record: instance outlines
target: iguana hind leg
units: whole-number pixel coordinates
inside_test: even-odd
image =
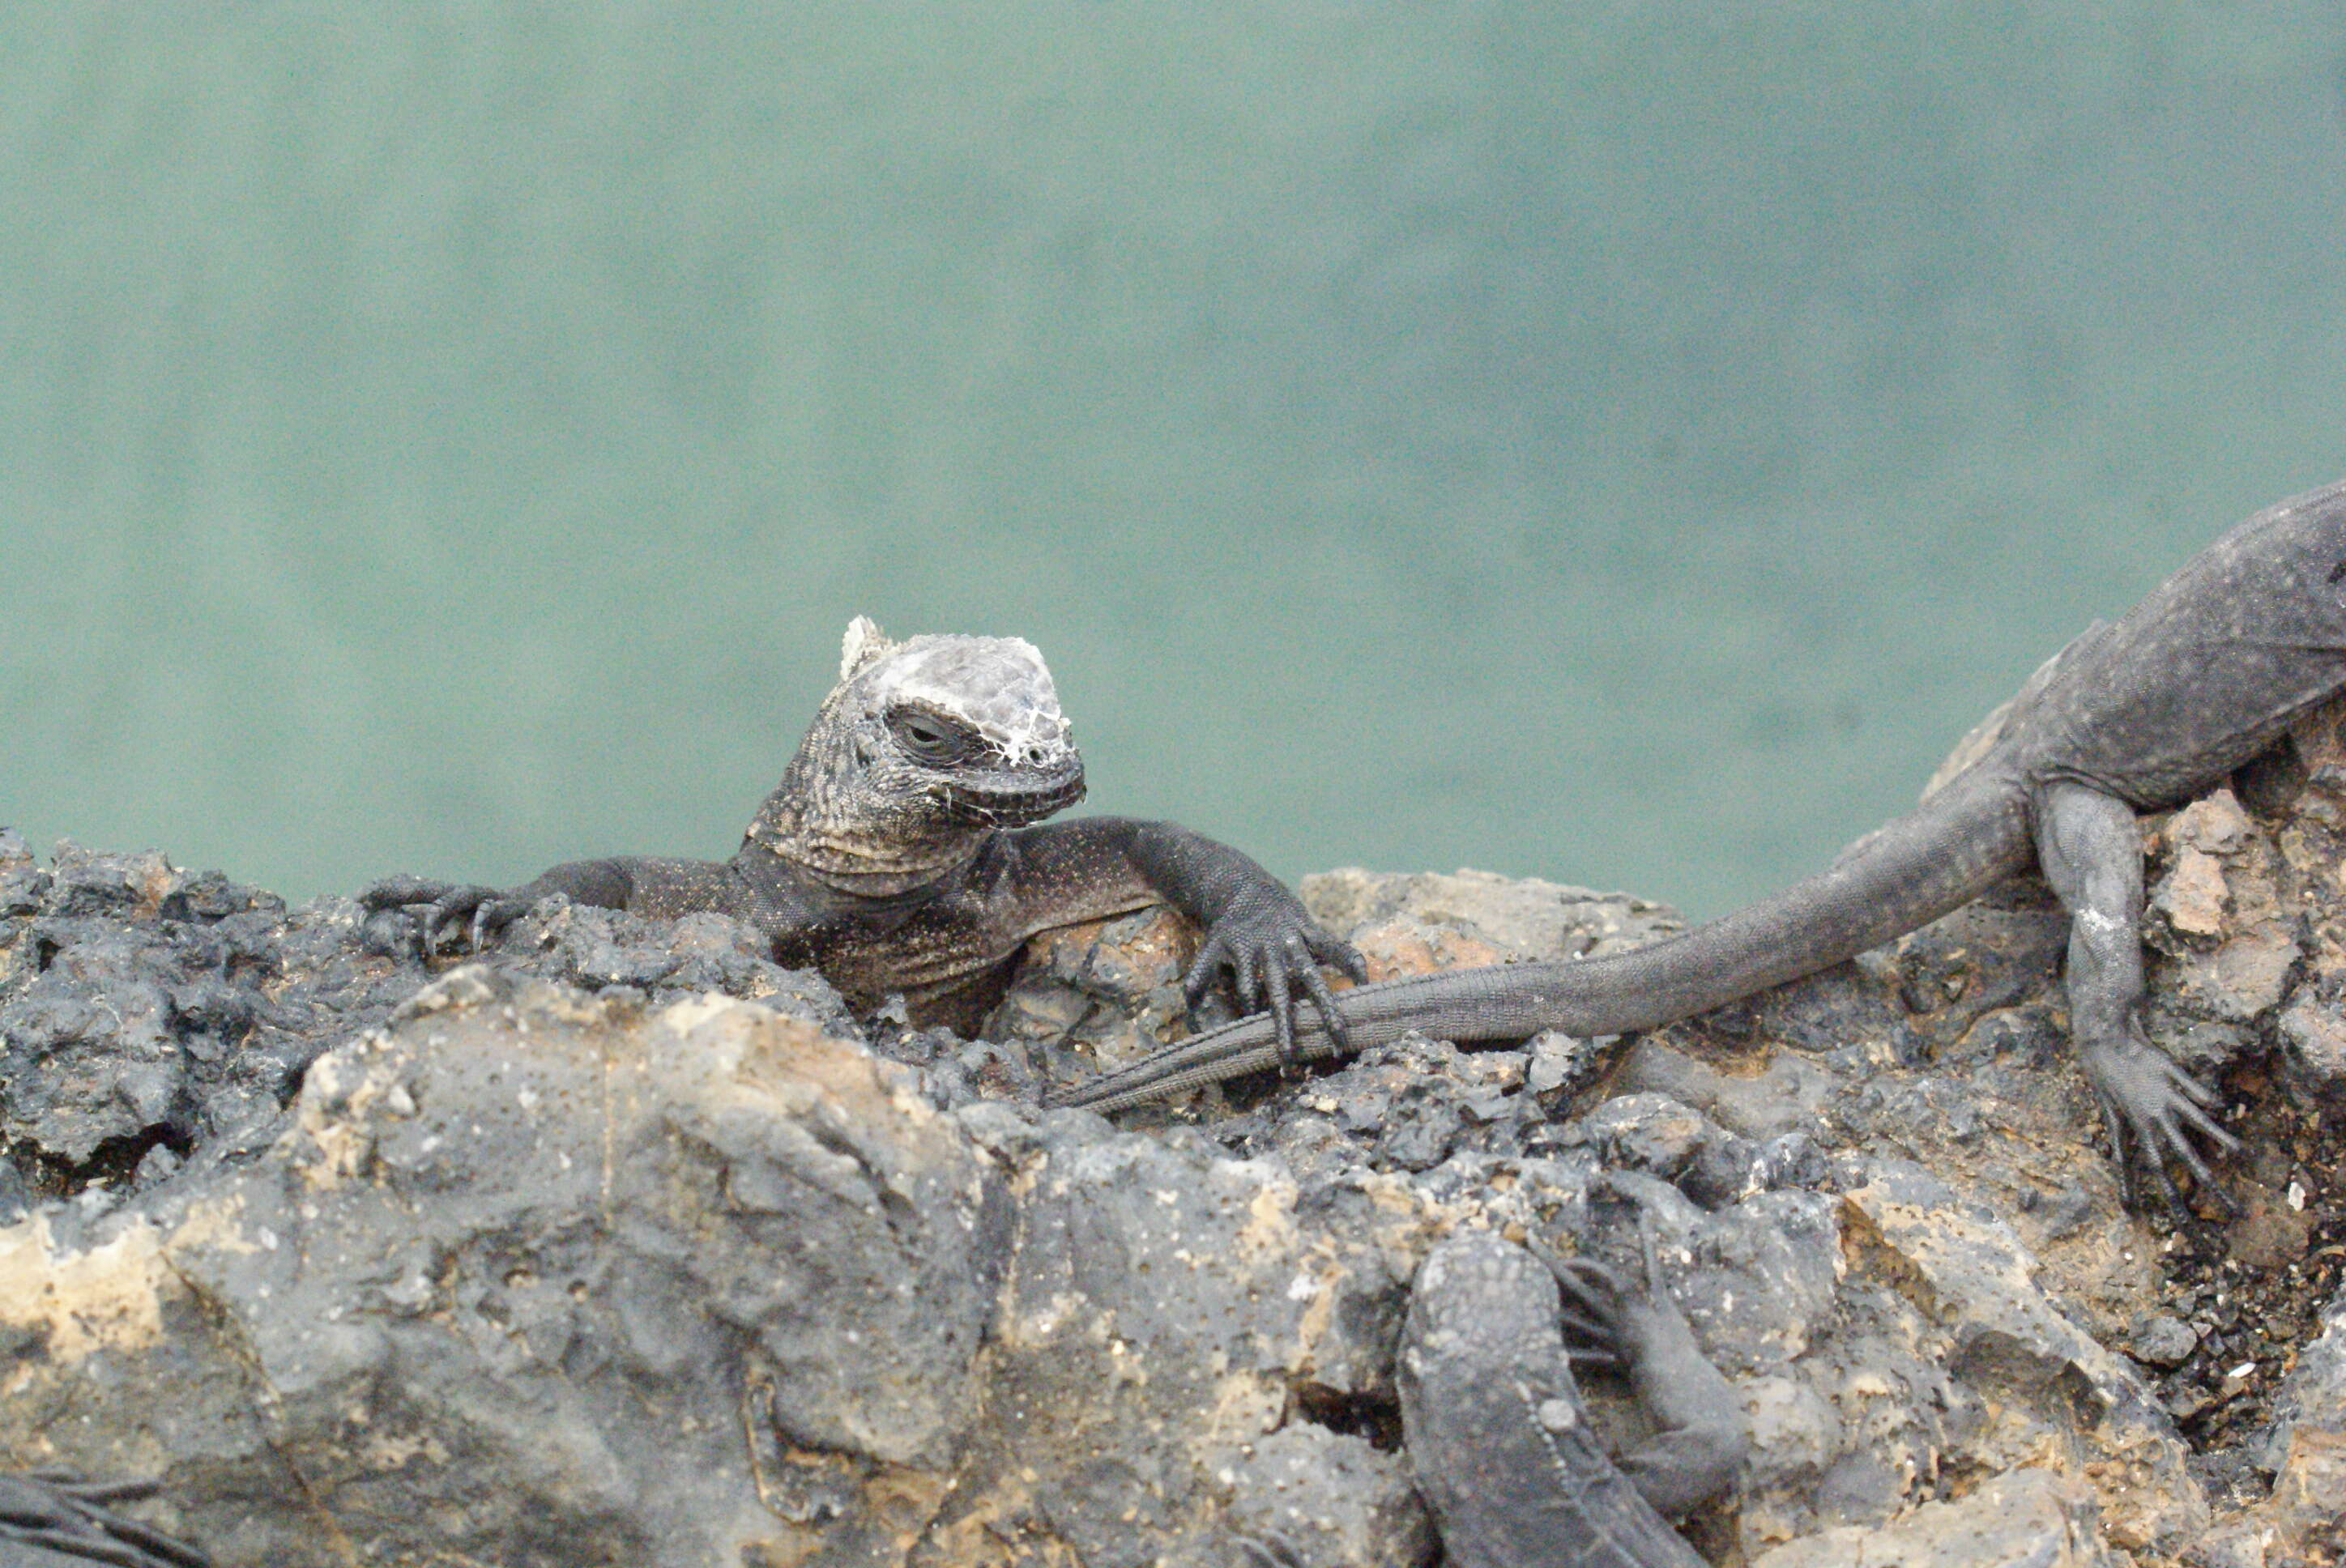
[[[1556,1279],[1566,1305],[1560,1318],[1568,1334],[1591,1341],[1600,1354],[1624,1369],[1640,1403],[1658,1429],[1652,1437],[1616,1462],[1648,1503],[1666,1517],[1679,1517],[1721,1492],[1731,1483],[1749,1449],[1739,1399],[1719,1370],[1700,1353],[1686,1319],[1668,1295],[1661,1271],[1650,1214],[1639,1204],[1639,1228],[1647,1279],[1643,1292],[1602,1263],[1585,1258],[1542,1258]]]
[[[2201,1190],[2233,1207],[2187,1135],[2196,1133],[2228,1151],[2239,1145],[2208,1115],[2220,1099],[2147,1041],[2137,1016],[2144,979],[2140,932],[2143,901],[2141,849],[2136,816],[2127,802],[2085,785],[2066,781],[2045,789],[2035,802],[2033,823],[2040,866],[2071,917],[2066,983],[2075,1048],[2102,1112],[2127,1207],[2137,1206],[2133,1152],[2154,1172],[2171,1211],[2182,1218],[2189,1212],[2168,1166],[2170,1156],[2190,1168]]]

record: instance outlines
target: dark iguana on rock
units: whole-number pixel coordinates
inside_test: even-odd
[[[1320,963],[1362,977],[1358,952],[1318,928],[1291,892],[1244,854],[1169,822],[1101,817],[1029,827],[1083,797],[1085,772],[1040,653],[1021,638],[924,635],[896,644],[859,616],[844,637],[841,677],[730,861],[626,857],[565,863],[509,891],[399,876],[361,892],[370,908],[408,911],[427,955],[449,939],[484,943],[537,901],[558,892],[579,903],[668,917],[710,911],[735,916],[767,934],[780,963],[817,969],[862,1011],[902,992],[913,1023],[972,1030],[997,997],[1011,962],[1027,939],[1044,930],[1170,902],[1205,928],[1204,944],[1184,983],[1193,1005],[1225,968],[1243,1005],[1268,1006],[1287,1038],[1299,995],[1314,998],[1324,1023],[1341,1026]]]
[[[1387,1042],[1412,1029],[1456,1042],[1520,1038],[1551,1028],[1586,1037],[1644,1029],[1691,1016],[1843,961],[1952,911],[2035,860],[2072,917],[2066,976],[2074,1044],[2103,1115],[2129,1205],[2136,1200],[2129,1141],[2180,1210],[2168,1158],[2179,1159],[2220,1198],[2189,1134],[2237,1146],[2208,1115],[2218,1098],[2147,1041],[2140,1024],[2142,871],[2136,812],[2171,807],[2218,784],[2279,738],[2292,722],[2346,685],[2346,483],[2263,510],[2203,550],[2115,625],[2096,622],[2045,664],[1977,735],[1966,764],[1917,809],[1854,843],[1828,869],[1770,898],[1647,948],[1583,962],[1525,963],[1385,982],[1342,994],[1350,1044],[1304,1027],[1294,1048],[1307,1057]],[[1275,1031],[1253,1018],[1202,1034],[1063,1095],[1063,1102],[1107,1111],[1281,1061]]]
[[[1729,1484],[1749,1447],[1735,1394],[1696,1347],[1687,1322],[1665,1293],[1648,1230],[1645,1237],[1648,1288],[1643,1297],[1604,1266],[1574,1258],[1544,1266],[1522,1247],[1482,1231],[1456,1233],[1428,1255],[1414,1280],[1397,1371],[1406,1450],[1453,1568],[1703,1568],[1703,1561],[1665,1521],[1711,1498]],[[1566,1323],[1624,1369],[1657,1434],[1616,1465],[1588,1426],[1561,1329]],[[1569,1313],[1560,1313],[1559,1286],[1572,1298]]]
[[[0,1474],[0,1568],[69,1568],[72,1564],[104,1563],[124,1568],[210,1568],[212,1559],[199,1549],[115,1512],[108,1504],[152,1496],[158,1489],[153,1481],[93,1482],[59,1471]]]

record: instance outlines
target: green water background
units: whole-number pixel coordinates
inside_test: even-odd
[[[581,853],[728,854],[830,682],[843,624],[1024,634],[1047,653],[1092,769],[1092,809],[1172,817],[1250,849],[1276,869],[1482,867],[1649,892],[1710,913],[1798,874],[1907,802],[1950,741],[2090,616],[2117,612],[2230,521],[2346,468],[2346,12],[2327,5],[1423,4],[1098,0],[740,4],[12,6],[0,45],[0,823],[108,848],[148,847],[301,897],[403,868],[508,881]]]

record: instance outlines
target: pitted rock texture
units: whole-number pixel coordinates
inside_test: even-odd
[[[161,1477],[188,1532],[225,1562],[397,1561],[449,1553],[505,1563],[733,1562],[750,1543],[785,1550],[801,1526],[768,1505],[816,1467],[844,1466],[845,1518],[882,1532],[899,1492],[926,1488],[978,1415],[979,1354],[1008,1255],[1010,1213],[999,1171],[893,1067],[801,1020],[717,997],[656,1011],[468,968],[413,998],[394,1023],[320,1058],[285,1126],[264,1149],[189,1164],[136,1207],[89,1221],[43,1210],[0,1236],[0,1323],[23,1349],[0,1428],[0,1447],[22,1461]]]
[[[1053,1539],[1078,1563],[1139,1566],[1166,1559],[1243,1563],[1241,1539],[1270,1541],[1300,1565],[1402,1565],[1427,1561],[1429,1528],[1397,1455],[1304,1413],[1391,1400],[1392,1343],[1405,1303],[1404,1283],[1439,1215],[1399,1184],[1364,1175],[1306,1192],[1275,1163],[1216,1159],[1202,1147],[1116,1134],[1086,1112],[1052,1112],[1036,1124],[1013,1125],[998,1108],[981,1125],[1014,1166],[1019,1219],[1015,1257],[994,1329],[988,1421],[966,1447],[955,1492],[933,1529],[933,1553],[913,1563],[1054,1562],[1041,1543]],[[1035,1540],[1034,1555],[986,1553],[1022,1531]]]
[[[1685,921],[1667,906],[1630,896],[1467,870],[1450,874],[1383,875],[1348,868],[1303,878],[1300,892],[1311,914],[1331,931],[1348,931],[1369,961],[1372,980],[1489,962],[1596,956],[1637,946],[1684,929]]]
[[[2245,1151],[2221,1166],[2243,1212],[2184,1231],[2123,1214],[2058,1011],[2059,918],[2024,883],[1847,967],[1647,1036],[1474,1052],[1415,1036],[1294,1081],[1269,1074],[1124,1120],[1028,1107],[1054,1075],[1180,1032],[1178,979],[1195,936],[1160,912],[1047,934],[981,1042],[846,1016],[821,980],[773,967],[747,930],[713,916],[666,922],[549,904],[485,967],[423,966],[341,900],[300,909],[149,857],[63,853],[46,866],[0,834],[1,1465],[161,1478],[145,1517],[202,1542],[223,1563],[1435,1564],[1439,1553],[1399,1445],[1392,1359],[1416,1263],[1460,1226],[1641,1268],[1624,1186],[1641,1193],[1672,1296],[1741,1398],[1754,1442],[1735,1496],[1688,1521],[1687,1537],[1712,1563],[2281,1568],[2341,1554],[2346,1138],[2321,1044],[2346,992],[2345,841],[2319,782],[2276,805],[2215,799],[2147,831],[2159,905],[2150,1023],[2161,1042],[2220,1077]],[[1532,881],[1339,872],[1306,884],[1314,912],[1389,967],[1592,951],[1675,929],[1667,910]],[[1626,1447],[1637,1413],[1597,1368],[1583,1377],[1591,1423]],[[2241,960],[2289,943],[2282,976]]]
[[[1084,1058],[1102,1069],[1126,1064],[1187,1032],[1181,981],[1196,953],[1198,934],[1193,925],[1168,906],[1156,906],[1132,914],[1046,932],[1032,942],[1017,975],[981,1032],[987,1040],[1010,1044],[1040,1058],[1035,1065],[1051,1078],[1066,1077],[1070,1056]]]
[[[1755,1562],[1754,1568],[1981,1568],[1987,1564],[2033,1568],[2121,1568],[2122,1560],[2099,1544],[2092,1497],[2082,1488],[2048,1469],[2023,1468],[1994,1478],[1956,1502],[1926,1503],[1892,1525],[1875,1529],[1841,1527],[1767,1553]]]
[[[212,871],[193,875],[169,866],[159,853],[95,854],[61,842],[50,867],[41,867],[15,832],[0,828],[0,1220],[11,1217],[11,1181],[55,1189],[77,1171],[129,1172],[159,1149],[168,1166],[198,1145],[263,1125],[280,1114],[319,1054],[379,1023],[431,974],[401,947],[394,917],[372,918],[352,900],[323,897],[298,909]],[[629,987],[658,1001],[714,991],[764,1002],[852,1037],[854,1029],[835,993],[817,976],[776,966],[754,932],[721,915],[663,921],[554,903],[531,917],[500,959],[502,968],[593,989]]]

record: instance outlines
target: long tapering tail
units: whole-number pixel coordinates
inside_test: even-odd
[[[1551,1027],[1585,1037],[1648,1028],[1701,1013],[1839,962],[1957,908],[2026,862],[2032,851],[2025,796],[2012,776],[1977,765],[1913,810],[1851,846],[1830,868],[1772,896],[1652,946],[1599,959],[1502,965],[1379,983],[1340,993],[1339,1003],[1355,1050],[1391,1041],[1412,1030],[1454,1041],[1520,1039]],[[1269,1014],[1258,1014],[1206,1033],[1054,1096],[1051,1103],[1110,1111],[1275,1064],[1280,1058]],[[1295,1046],[1304,1059],[1331,1055],[1336,1048],[1316,1018],[1298,1013]]]

